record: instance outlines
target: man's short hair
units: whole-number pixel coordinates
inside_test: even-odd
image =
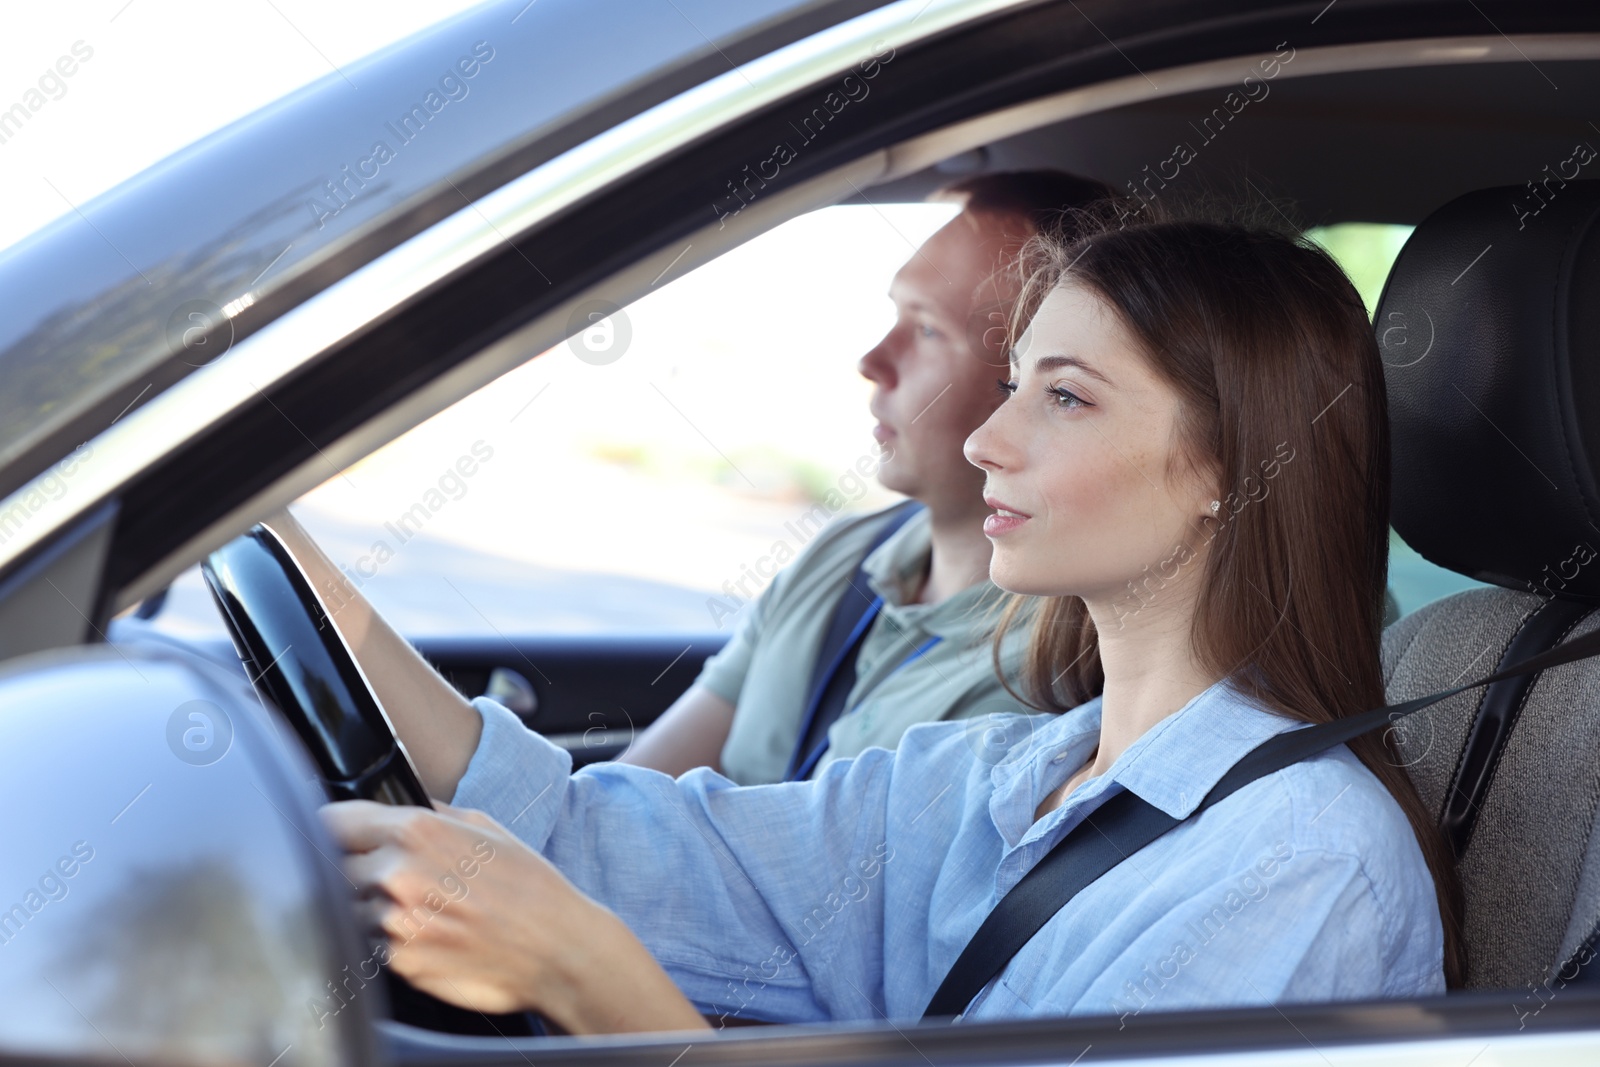
[[[1026,220],[1034,231],[1049,232],[1055,229],[1067,211],[1113,195],[1113,190],[1101,182],[1055,169],[1039,169],[978,174],[956,180],[939,188],[928,199],[936,201],[958,200],[964,211],[1006,215]]]

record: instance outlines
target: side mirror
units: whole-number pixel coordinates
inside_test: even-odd
[[[364,953],[347,903],[348,885],[331,859],[338,854],[315,812],[322,798],[312,765],[244,682],[219,665],[169,649],[97,645],[20,656],[0,667],[0,804],[9,813],[0,863],[0,1055],[6,1062],[221,1062],[299,1064],[375,1064],[374,1019],[384,1013],[384,989],[354,977]]]

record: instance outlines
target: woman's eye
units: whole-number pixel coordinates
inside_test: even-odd
[[[997,379],[997,389],[1002,393],[1008,395],[1014,394],[1018,387],[1018,383],[1014,380],[1003,379]]]
[[[922,336],[929,338],[935,338],[943,335],[934,327],[924,323],[917,326]]]
[[[1079,408],[1093,405],[1062,386],[1053,386],[1046,390],[1047,394],[1057,399],[1059,408],[1067,410],[1074,410]]]

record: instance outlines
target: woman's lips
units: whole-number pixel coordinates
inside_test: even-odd
[[[895,431],[881,421],[874,424],[872,431],[872,435],[879,443],[886,443],[896,435]]]
[[[984,521],[983,530],[986,536],[994,537],[1002,535],[1016,529],[1028,521],[1028,517],[1006,512],[989,515]]]
[[[1008,507],[1002,502],[992,497],[985,496],[985,503],[996,512],[986,518],[983,525],[983,531],[987,536],[996,537],[1015,530],[1032,517]]]

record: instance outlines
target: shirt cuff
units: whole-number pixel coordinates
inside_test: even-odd
[[[569,753],[528,728],[512,711],[484,695],[470,700],[484,721],[480,739],[450,804],[485,811],[534,850],[541,852],[553,829],[565,798],[572,761]]]

